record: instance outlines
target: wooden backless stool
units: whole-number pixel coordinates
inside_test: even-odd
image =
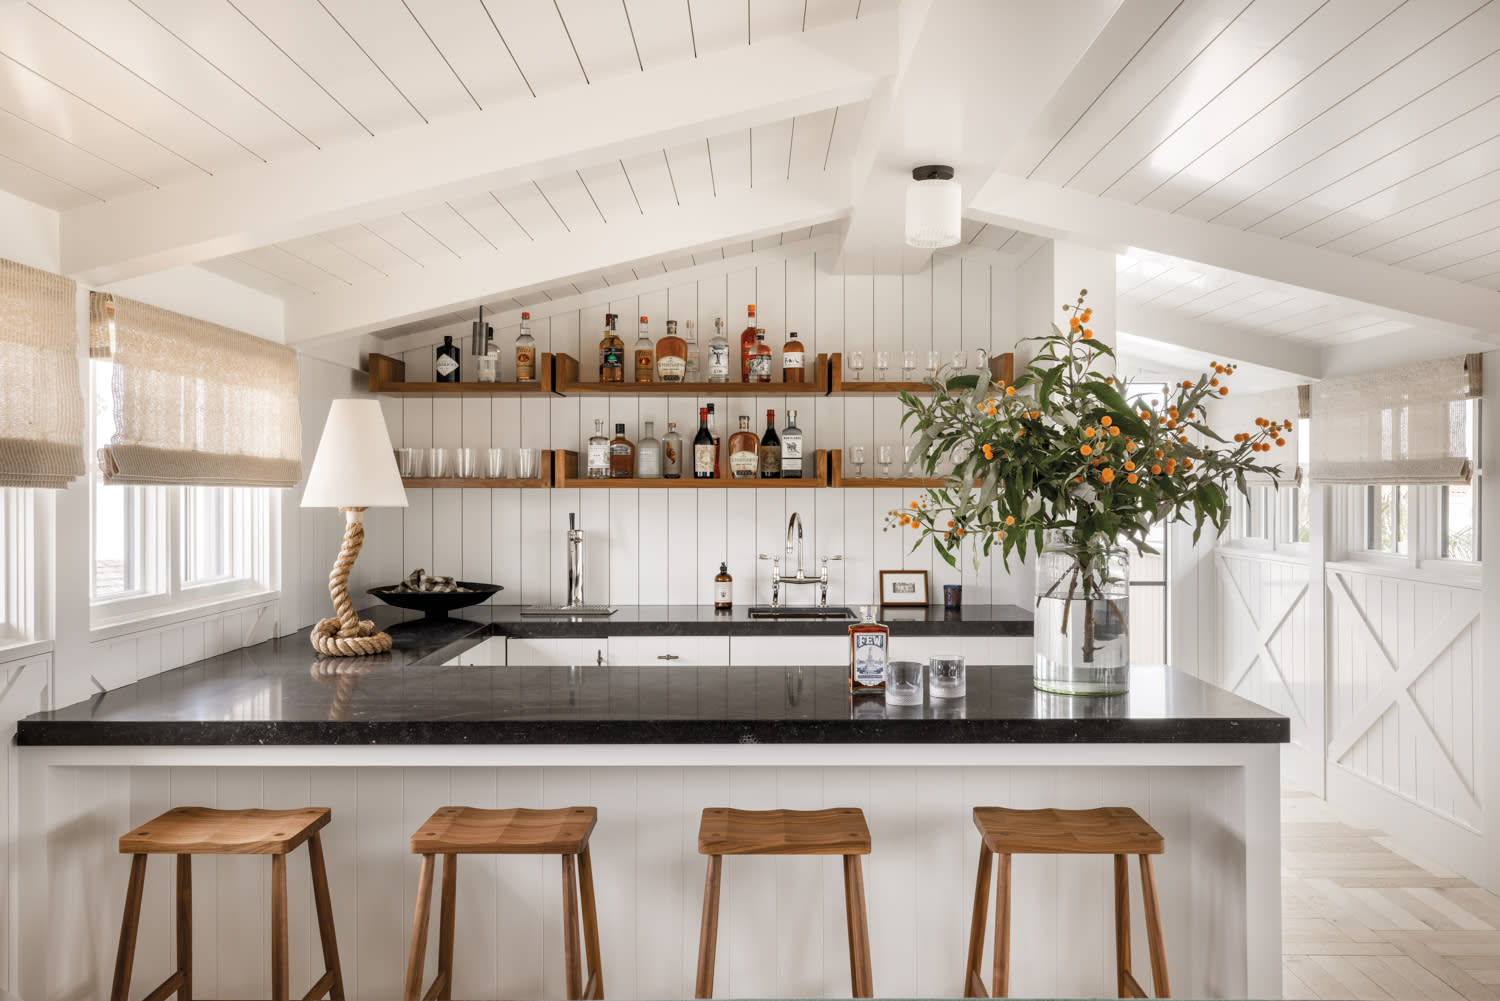
[[[181,807],[169,811],[121,837],[119,852],[133,855],[110,1001],[128,1001],[148,854],[176,854],[176,925],[177,969],[147,997],[160,1001],[175,991],[180,1001],[192,1000],[192,914],[191,863],[193,855],[271,855],[271,973],[272,1001],[290,1001],[286,856],[298,846],[307,843],[325,971],[303,1000],[312,1001],[327,995],[334,1001],[344,1001],[344,987],[338,956],[331,903],[319,832],[330,821],[332,812],[328,808],[223,810],[200,807]]]
[[[708,856],[695,993],[695,998],[712,998],[716,953],[722,861],[724,855],[842,855],[852,991],[853,997],[873,997],[871,958],[860,856],[870,854],[871,838],[861,809],[839,808],[811,811],[710,808],[703,811],[699,835],[699,853]]]
[[[561,855],[566,993],[569,1001],[604,998],[589,838],[597,822],[597,810],[591,806],[540,810],[522,808],[494,810],[451,806],[438,809],[411,838],[411,851],[422,856],[404,993],[405,1001],[452,1001],[457,856],[461,854]],[[421,991],[436,855],[444,856],[437,973],[425,996]],[[581,974],[578,924],[581,904],[584,946],[589,976],[585,984]]]
[[[965,997],[987,997],[980,973],[987,916],[987,892],[990,880],[992,855],[998,856],[998,876],[995,894],[996,921],[993,978],[994,997],[1008,995],[1010,919],[1010,878],[1012,854],[1112,854],[1114,858],[1114,896],[1118,995],[1122,997],[1148,997],[1130,971],[1128,855],[1139,855],[1153,984],[1158,998],[1170,997],[1165,949],[1151,856],[1164,852],[1164,839],[1131,808],[1109,807],[1087,810],[1018,810],[996,807],[975,807],[972,818],[982,835],[965,978]]]

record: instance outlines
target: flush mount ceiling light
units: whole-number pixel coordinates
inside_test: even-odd
[[[913,180],[906,192],[905,239],[907,244],[916,248],[933,249],[954,245],[960,241],[962,204],[960,184],[953,180],[954,172],[952,167],[944,165],[925,165],[912,169]]]

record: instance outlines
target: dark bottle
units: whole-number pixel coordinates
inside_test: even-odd
[[[722,474],[720,457],[722,445],[722,440],[715,427],[715,406],[712,402],[706,406],[708,417],[708,429],[712,440],[714,452],[713,459],[713,478],[721,478]]]
[[[767,424],[765,433],[761,437],[759,447],[759,465],[761,478],[781,478],[782,446],[774,426],[774,409],[768,409],[766,413]]]
[[[708,427],[708,408],[704,407],[700,409],[700,425],[693,442],[693,477],[701,479],[714,478],[717,461],[717,449]]]
[[[456,383],[460,381],[460,349],[454,345],[452,336],[445,336],[444,344],[435,348],[435,376],[437,382]]]
[[[714,577],[714,606],[716,611],[727,611],[732,610],[732,590],[733,582],[727,568],[727,563],[721,563],[720,572]]]

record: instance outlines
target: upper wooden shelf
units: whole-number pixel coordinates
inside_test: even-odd
[[[559,488],[634,489],[788,489],[825,487],[829,485],[827,455],[822,449],[813,453],[813,475],[796,478],[730,478],[698,479],[689,475],[679,478],[589,478],[580,474],[578,452],[560,450],[554,453],[554,485]]]
[[[547,395],[554,393],[552,355],[544,353],[539,355],[537,362],[537,381],[528,383],[508,382],[405,382],[405,361],[373,352],[369,357],[369,392],[376,394],[394,396],[521,396]]]
[[[943,486],[947,481],[942,478],[893,477],[847,477],[843,475],[843,450],[835,449],[828,453],[830,468],[829,486],[847,488],[935,488]],[[872,462],[867,462],[870,471],[877,469],[879,464]],[[900,463],[893,463],[892,468],[900,469]]]
[[[556,391],[565,396],[593,394],[629,396],[652,395],[723,396],[743,396],[826,395],[828,391],[829,358],[821,354],[815,356],[813,368],[806,373],[807,381],[800,383],[772,382],[768,383],[735,381],[723,383],[697,382],[613,382],[581,381],[580,362],[567,354],[554,355]]]
[[[934,393],[933,388],[925,382],[915,381],[853,381],[845,378],[844,354],[835,351],[828,359],[830,374],[830,392],[835,395],[870,395],[893,396],[903,392],[919,395]],[[1008,385],[1014,378],[1014,353],[1004,353],[991,360],[1000,363],[1000,373],[998,377]],[[874,369],[866,369],[868,374],[874,375]]]

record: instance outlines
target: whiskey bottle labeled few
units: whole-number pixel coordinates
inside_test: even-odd
[[[623,341],[616,332],[617,314],[607,313],[605,334],[600,343],[600,382],[623,382],[625,351]]]
[[[797,331],[790,331],[782,352],[783,382],[788,383],[803,383],[805,379],[805,347],[798,339]]]
[[[761,478],[780,478],[782,467],[782,445],[774,425],[774,410],[769,408],[766,412],[766,429],[760,440],[759,451],[759,469]]]
[[[535,342],[530,330],[530,312],[523,312],[521,316],[520,331],[515,344],[517,382],[536,382],[536,359]]]
[[[870,606],[861,606],[862,618],[860,622],[848,627],[850,639],[850,652],[848,686],[850,692],[856,694],[878,694],[884,692],[886,667],[889,647],[889,628],[876,622]]]
[[[742,414],[739,418],[739,429],[731,436],[729,464],[732,479],[749,479],[757,477],[759,461],[759,439],[749,427],[749,417]]]
[[[789,410],[787,414],[787,424],[781,435],[781,478],[801,478],[803,474],[803,432],[797,424],[797,411]]]
[[[609,469],[611,478],[631,478],[635,477],[636,461],[636,452],[634,444],[625,437],[625,425],[618,422],[615,426],[615,437],[609,442]]]
[[[689,364],[688,355],[688,342],[677,334],[678,322],[674,320],[667,320],[667,335],[656,343],[656,368],[659,381],[669,383],[680,383],[687,380]]]
[[[452,336],[445,336],[443,344],[436,347],[434,368],[436,381],[441,382],[456,383],[460,381],[460,350],[453,342]]]
[[[608,478],[610,474],[609,459],[609,442],[604,433],[604,423],[602,419],[595,419],[595,434],[588,439],[586,458],[586,478]]]
[[[724,335],[722,318],[715,317],[715,333],[708,346],[707,368],[709,383],[728,383],[730,373],[730,345]]]
[[[648,383],[654,380],[655,363],[654,354],[654,346],[648,334],[648,317],[642,315],[639,319],[639,336],[634,348],[634,378],[637,383]]]
[[[699,479],[709,479],[715,477],[717,462],[717,448],[708,424],[708,408],[703,406],[700,410],[700,425],[693,442],[693,477]]]

